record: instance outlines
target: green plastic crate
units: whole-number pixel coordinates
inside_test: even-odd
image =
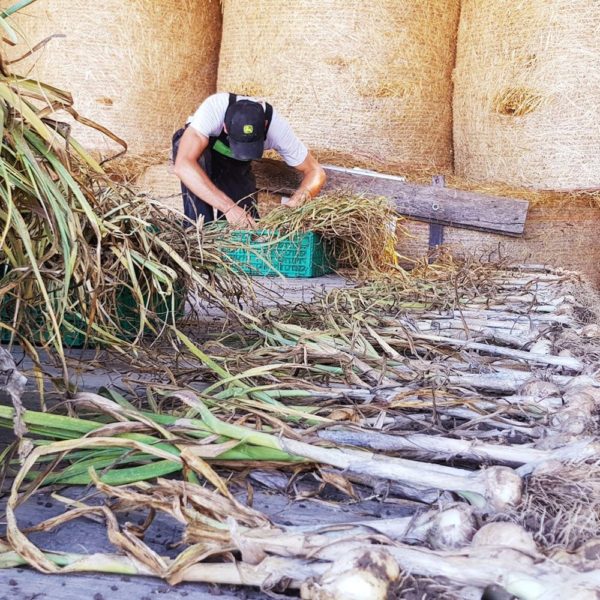
[[[153,314],[151,320],[156,322],[158,330],[163,323],[184,317],[187,292],[185,286],[176,284],[173,295],[164,298],[155,293],[147,304],[147,309]],[[123,287],[117,297],[118,306],[117,317],[119,326],[125,334],[126,340],[131,340],[137,335],[139,315],[136,302],[132,293],[128,288]],[[61,338],[64,346],[70,348],[80,348],[87,345],[93,345],[93,341],[86,338],[87,323],[76,314],[66,314],[61,329]],[[35,344],[42,344],[48,340],[50,335],[37,308],[29,308],[28,323],[39,323],[39,328],[33,331],[31,342]],[[0,299],[0,321],[12,322],[15,308],[15,299],[8,295]],[[10,342],[11,333],[3,327],[0,331],[0,342]],[[0,276],[6,274],[7,270],[0,266]]]
[[[146,304],[146,309],[152,313],[150,321],[154,325],[156,321],[156,327],[160,329],[162,323],[168,322],[182,318],[185,314],[185,306],[187,295],[187,289],[181,284],[176,283],[174,287],[174,291],[172,295],[163,297],[155,293]],[[137,302],[132,292],[127,288],[123,288],[117,297],[119,325],[124,332],[133,338],[137,334],[139,323],[139,311],[137,306]]]
[[[148,310],[152,312],[151,322],[157,329],[161,328],[162,323],[172,321],[172,314],[176,320],[183,317],[185,313],[185,294],[176,292],[174,300],[174,312],[171,302],[171,298],[161,298],[157,296],[148,302]],[[119,326],[124,333],[125,339],[130,341],[137,335],[138,329],[139,312],[130,290],[125,289],[118,297],[119,304],[118,313]],[[61,337],[63,345],[68,348],[78,348],[95,345],[94,340],[87,339],[85,333],[88,325],[77,314],[66,314],[61,329]],[[42,320],[35,315],[35,322],[39,322],[39,329],[33,331],[31,341],[35,344],[41,344],[48,341],[50,334]],[[0,304],[0,321],[11,322],[13,313],[7,302],[3,301]],[[0,342],[9,342],[11,335],[9,330],[4,329],[0,330]],[[145,332],[151,332],[148,327]]]
[[[61,327],[61,336],[64,347],[74,348],[83,347],[86,342],[86,336],[77,329],[85,331],[86,325],[75,315],[69,315],[67,314]],[[36,327],[32,330],[30,342],[36,345],[42,344],[48,340],[50,335],[38,310],[34,308],[29,308],[29,323],[35,323]],[[15,307],[14,299],[5,296],[0,303],[0,321],[5,322],[12,323]],[[0,332],[0,342],[5,343],[9,342],[12,334],[9,330],[2,328]]]
[[[330,247],[321,236],[313,232],[299,233],[288,237],[281,235],[282,239],[277,239],[278,235],[268,231],[231,231],[231,239],[244,244],[246,248],[227,249],[226,253],[232,262],[243,271],[253,276],[284,276],[290,278],[305,278],[316,277],[331,273],[335,265],[333,254]]]

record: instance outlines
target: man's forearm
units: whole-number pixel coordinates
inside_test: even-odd
[[[325,182],[326,176],[324,170],[320,167],[311,170],[304,175],[299,187],[291,198],[294,204],[300,204],[309,200],[314,197],[319,193]]]
[[[311,197],[317,196],[325,182],[326,176],[323,168],[319,166],[318,168],[313,169],[306,174],[303,178],[299,188],[309,193]]]
[[[232,208],[235,204],[233,200],[215,186],[201,167],[196,164],[192,164],[187,161],[175,164],[175,173],[190,191],[207,203],[221,212],[225,213]]]

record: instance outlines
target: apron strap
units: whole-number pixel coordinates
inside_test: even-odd
[[[267,138],[268,131],[272,121],[273,112],[273,108],[271,104],[265,102],[265,116],[266,122],[265,133],[264,137]]]

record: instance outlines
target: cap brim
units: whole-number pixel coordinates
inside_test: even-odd
[[[253,142],[238,142],[229,138],[229,145],[234,158],[238,160],[257,160],[263,157],[264,146],[264,141],[260,140]]]

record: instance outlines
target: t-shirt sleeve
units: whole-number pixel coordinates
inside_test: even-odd
[[[205,99],[189,121],[189,125],[195,130],[206,137],[217,136],[221,133],[228,104],[228,94],[224,93],[218,93],[212,95]]]
[[[289,166],[295,167],[302,163],[306,158],[308,154],[308,149],[298,138],[287,121],[283,118],[274,109],[273,113],[272,122],[267,134],[266,147],[277,151]]]

